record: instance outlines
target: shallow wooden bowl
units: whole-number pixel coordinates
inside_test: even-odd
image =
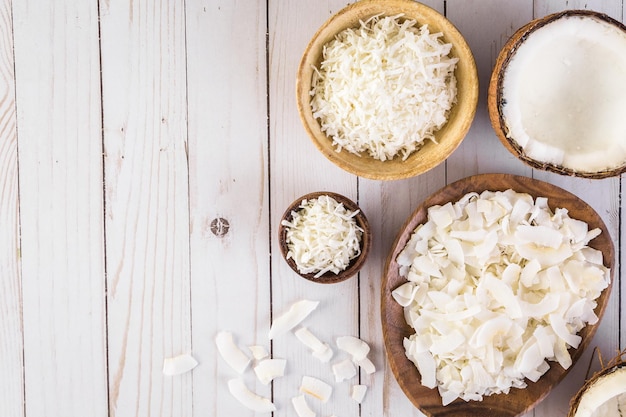
[[[564,17],[571,16],[593,17],[616,26],[626,33],[626,26],[606,15],[598,12],[587,10],[568,10],[562,12],[551,14],[541,18],[535,19],[519,29],[510,37],[501,50],[493,69],[488,90],[488,112],[492,126],[501,143],[516,157],[533,168],[552,172],[563,175],[594,179],[599,179],[617,176],[626,171],[626,165],[615,169],[597,172],[580,172],[561,166],[535,160],[527,155],[517,143],[509,137],[509,131],[502,113],[502,109],[506,102],[503,96],[503,85],[505,72],[509,63],[522,43],[537,30],[554,21]]]
[[[281,223],[279,224],[278,237],[279,247],[283,258],[293,271],[303,278],[313,282],[325,284],[331,284],[344,281],[351,277],[355,276],[363,266],[372,246],[370,226],[366,216],[356,203],[344,196],[333,192],[320,191],[307,194],[293,201],[285,211],[281,218]],[[352,260],[346,269],[337,274],[330,271],[316,278],[314,273],[300,273],[294,259],[287,259],[288,248],[287,243],[287,227],[282,225],[282,220],[292,221],[292,212],[297,211],[303,200],[309,200],[318,197],[322,195],[326,195],[331,197],[350,211],[360,210],[354,217],[358,226],[363,230],[363,232],[360,244],[361,254]]]
[[[472,52],[460,32],[443,15],[428,7],[412,0],[361,0],[346,7],[331,17],[315,34],[306,48],[299,65],[296,81],[296,96],[299,115],[306,131],[318,150],[327,158],[341,168],[355,175],[376,180],[393,180],[411,177],[427,171],[443,162],[459,145],[469,129],[474,117],[478,98],[478,79],[476,67]],[[457,102],[452,109],[448,121],[444,127],[435,133],[437,144],[427,140],[422,148],[403,162],[400,156],[384,162],[373,158],[365,153],[360,156],[345,151],[337,152],[332,145],[332,140],[322,132],[319,122],[313,116],[310,103],[310,93],[314,66],[319,68],[322,58],[322,47],[344,29],[359,26],[359,22],[377,14],[394,15],[402,13],[420,24],[428,24],[431,33],[442,32],[444,42],[452,43],[451,56],[460,58],[455,73],[457,81]]]
[[[518,416],[527,412],[540,402],[567,373],[558,363],[551,363],[550,369],[535,383],[528,381],[528,386],[524,389],[513,389],[507,394],[501,394],[484,397],[483,402],[472,401],[468,402],[458,399],[446,406],[442,406],[442,400],[437,390],[424,387],[420,382],[421,378],[414,364],[406,357],[402,339],[410,336],[414,332],[405,321],[403,309],[392,297],[392,291],[406,281],[399,273],[396,258],[405,246],[416,227],[427,220],[427,209],[434,205],[440,205],[457,201],[468,192],[497,191],[513,190],[527,193],[535,197],[547,197],[549,206],[553,210],[558,207],[567,208],[571,217],[588,223],[590,229],[600,228],[602,233],[591,242],[590,246],[603,252],[605,266],[611,269],[612,278],[615,259],[613,243],[604,222],[590,206],[573,194],[548,183],[524,177],[504,174],[485,174],[462,179],[443,188],[426,199],[408,219],[398,234],[386,263],[382,285],[381,312],[384,341],[387,357],[394,375],[402,389],[415,406],[428,416],[439,417],[469,417],[488,416],[509,417]],[[594,335],[599,323],[585,327],[579,334],[583,338],[579,348],[570,352],[573,363],[571,369],[582,354]],[[597,300],[596,314],[601,318],[607,304],[611,288],[610,284]]]

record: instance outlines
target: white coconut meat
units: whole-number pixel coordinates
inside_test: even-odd
[[[286,359],[263,359],[253,368],[256,375],[260,382],[267,385],[276,378],[284,376],[285,372],[286,364]]]
[[[568,348],[577,348],[582,340],[578,333],[588,324],[596,323],[598,318],[594,312],[598,298],[610,282],[610,270],[604,266],[602,254],[586,245],[600,230],[590,230],[586,223],[569,217],[565,208],[550,209],[546,198],[533,198],[526,194],[507,190],[467,194],[455,203],[429,207],[427,221],[416,228],[398,257],[399,273],[407,280],[392,291],[392,296],[404,309],[406,322],[416,331],[403,341],[406,355],[418,368],[423,386],[438,389],[444,406],[458,398],[468,401],[526,386],[526,380],[537,381],[549,368],[548,362],[556,361],[566,370],[572,363]]]
[[[353,385],[351,389],[351,398],[355,401],[360,404],[363,400],[367,391],[368,386],[360,384],[356,384],[358,385]]]
[[[508,130],[507,136],[515,141],[522,148],[525,155],[537,161],[563,167],[580,173],[592,173],[614,169],[626,163],[626,124],[623,119],[626,106],[626,32],[596,17],[565,15],[532,32],[519,46],[509,63],[503,76],[503,99],[502,114]]]
[[[316,309],[319,304],[319,301],[315,301],[303,299],[292,304],[287,311],[283,313],[274,320],[269,331],[269,338],[270,340],[287,332],[296,326],[306,318],[310,313]]]
[[[195,368],[198,364],[197,360],[189,354],[182,354],[177,356],[169,358],[165,358],[163,365],[163,374],[170,376],[179,375],[187,372]]]
[[[299,390],[302,393],[308,395],[317,399],[324,403],[328,401],[331,395],[333,390],[332,386],[321,380],[310,376],[303,376],[301,382]]]
[[[602,376],[585,390],[580,399],[574,417],[616,417],[626,415],[626,367],[622,366],[613,371]]]
[[[234,341],[232,333],[228,331],[220,331],[216,336],[215,340],[218,351],[226,363],[238,373],[241,374],[247,369],[251,361],[251,360],[237,345]]]
[[[228,387],[229,391],[233,396],[236,399],[244,406],[249,409],[259,413],[268,413],[276,411],[276,406],[272,403],[270,399],[261,396],[250,390],[241,379],[237,378],[228,381]]]

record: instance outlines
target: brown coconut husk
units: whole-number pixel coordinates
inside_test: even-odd
[[[605,364],[604,363],[601,352],[596,349],[593,350],[598,352],[598,358],[600,363],[601,369],[593,374],[591,377],[587,378],[584,384],[570,402],[570,409],[567,417],[573,417],[577,411],[581,399],[585,392],[602,377],[615,371],[626,365],[626,349],[620,352]]]

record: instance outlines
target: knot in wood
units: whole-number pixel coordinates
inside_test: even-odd
[[[212,220],[210,224],[210,229],[213,234],[218,237],[222,237],[228,233],[230,226],[228,220],[220,217]]]

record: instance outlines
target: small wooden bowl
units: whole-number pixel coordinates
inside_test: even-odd
[[[402,389],[412,403],[428,416],[437,417],[472,417],[487,416],[510,417],[519,416],[530,410],[542,400],[565,376],[578,360],[596,332],[600,322],[584,327],[578,334],[583,338],[577,350],[569,349],[573,364],[566,371],[557,363],[551,362],[549,370],[535,383],[528,381],[528,386],[524,389],[512,388],[508,394],[500,394],[488,396],[481,401],[472,401],[468,402],[458,399],[446,406],[442,406],[442,400],[437,390],[424,387],[421,383],[421,378],[414,364],[406,357],[402,340],[415,332],[405,321],[403,308],[392,297],[392,291],[407,280],[399,274],[399,268],[396,258],[405,246],[416,227],[428,220],[427,209],[432,206],[458,201],[461,197],[470,192],[514,190],[527,193],[534,197],[547,197],[549,206],[553,210],[558,207],[567,208],[571,217],[588,223],[590,229],[600,228],[602,233],[591,242],[590,246],[602,252],[605,266],[611,269],[611,284],[605,289],[597,300],[596,315],[601,318],[607,305],[613,280],[615,261],[614,247],[609,233],[603,221],[593,209],[575,195],[548,183],[525,177],[505,174],[485,174],[466,178],[446,186],[426,199],[407,220],[399,232],[386,263],[382,285],[381,310],[384,343],[388,360],[394,375]]]
[[[313,282],[325,284],[331,284],[344,281],[351,277],[356,275],[363,266],[372,246],[370,226],[366,216],[356,203],[344,196],[333,192],[320,191],[306,194],[292,202],[282,215],[278,230],[278,241],[280,250],[283,257],[292,270],[302,277]],[[292,221],[292,212],[297,212],[302,201],[316,198],[323,195],[331,197],[344,206],[348,210],[353,211],[360,210],[354,217],[357,224],[363,231],[360,244],[361,253],[354,260],[353,258],[347,268],[337,274],[333,272],[329,271],[316,278],[314,273],[300,273],[296,264],[292,258],[287,258],[288,249],[287,240],[287,234],[288,228],[282,225],[282,220]]]
[[[617,176],[626,171],[626,165],[614,169],[596,172],[580,172],[561,166],[536,160],[526,155],[523,149],[514,139],[510,138],[509,130],[503,116],[503,106],[507,103],[503,95],[503,84],[507,67],[519,48],[535,31],[556,20],[570,16],[577,16],[587,18],[594,18],[615,26],[626,33],[626,26],[606,15],[598,12],[587,10],[568,10],[552,14],[541,18],[535,19],[519,29],[510,37],[501,50],[495,64],[488,89],[488,112],[492,126],[497,136],[506,149],[530,167],[563,175],[594,179],[599,179]]]
[[[459,145],[469,130],[475,114],[478,98],[478,77],[473,54],[460,32],[442,15],[433,9],[412,0],[361,0],[346,7],[328,19],[315,34],[305,50],[298,69],[296,83],[296,97],[299,114],[306,131],[317,148],[325,157],[344,170],[361,177],[377,180],[393,180],[411,177],[426,172],[443,162]],[[442,32],[444,42],[452,43],[451,56],[460,58],[455,73],[457,81],[457,102],[452,109],[447,122],[435,135],[437,143],[427,140],[422,148],[403,161],[399,156],[391,160],[381,161],[371,157],[366,152],[359,156],[346,151],[337,152],[332,144],[332,140],[322,131],[318,120],[313,117],[310,101],[313,67],[319,67],[322,60],[323,46],[345,29],[358,27],[361,21],[378,14],[389,15],[402,14],[408,19],[414,19],[420,24],[427,24],[431,33]]]

